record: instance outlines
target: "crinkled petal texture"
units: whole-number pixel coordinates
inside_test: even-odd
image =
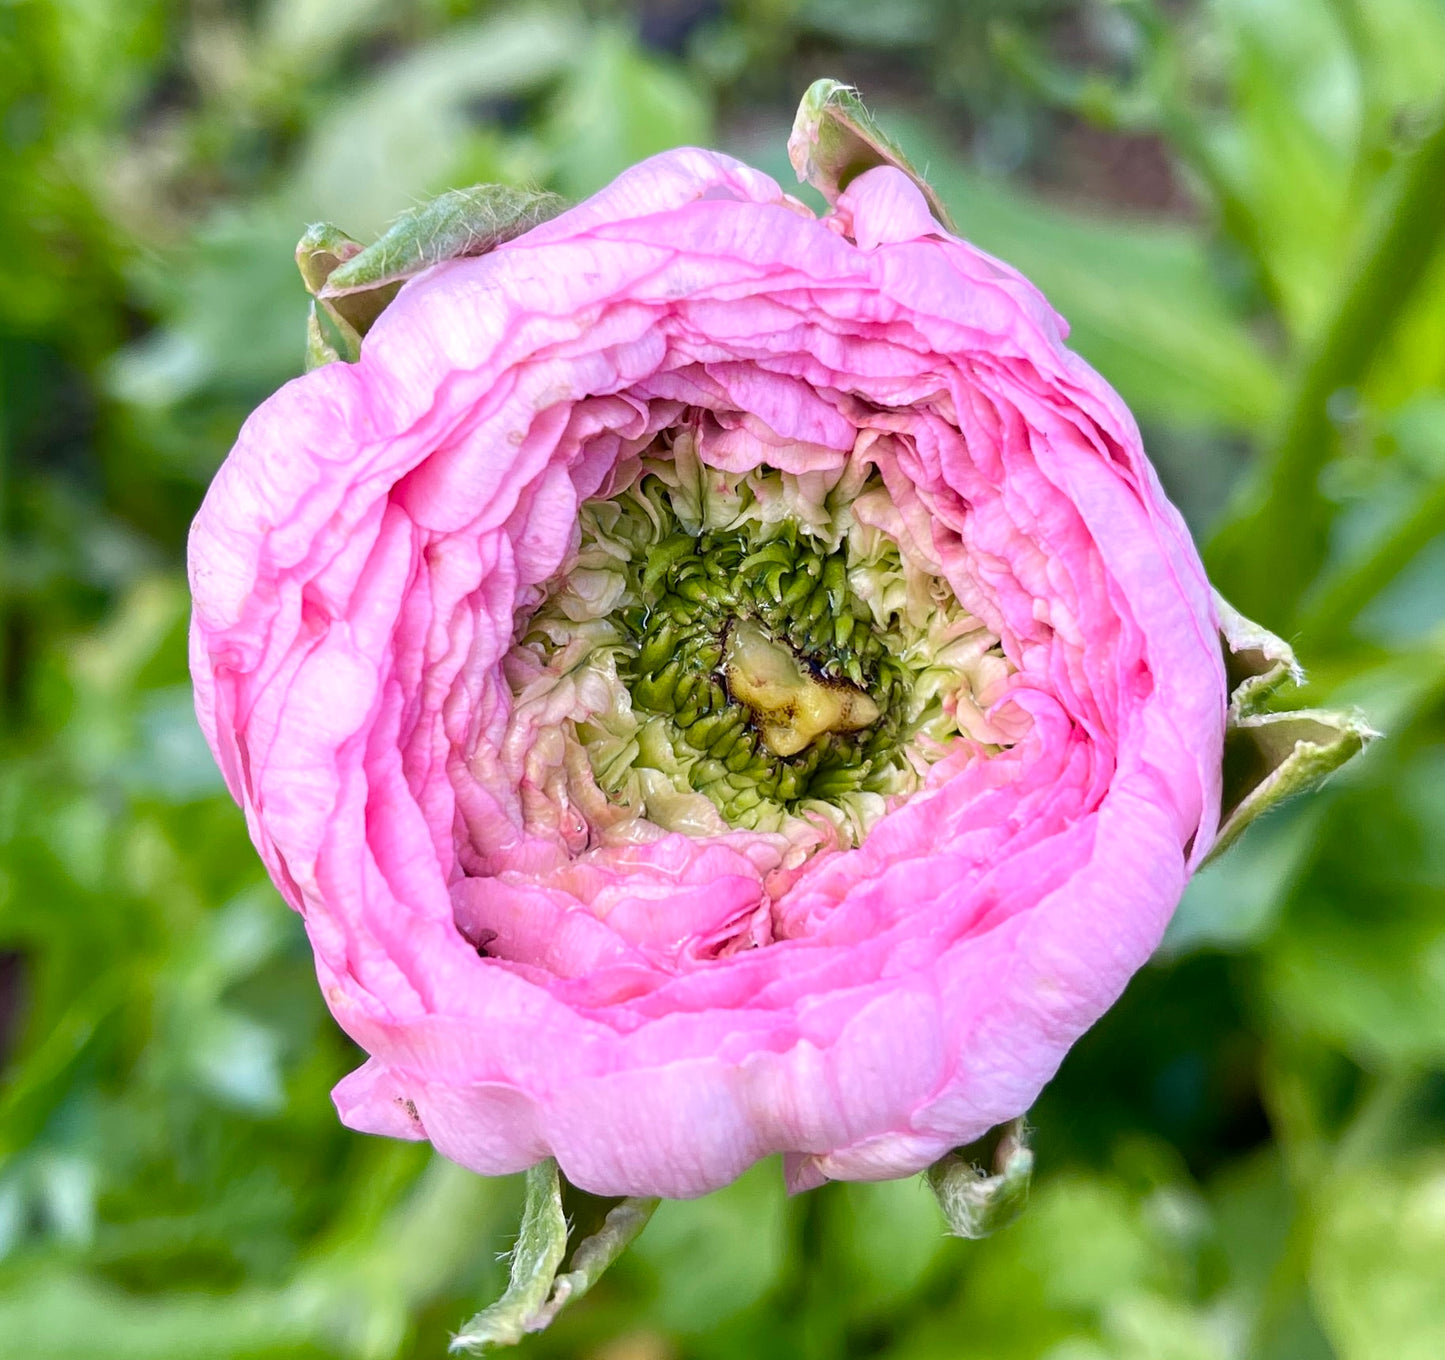
[[[1020,275],[937,228],[915,188],[895,170],[869,171],[818,221],[763,175],[719,155],[687,149],[643,163],[588,202],[485,257],[439,265],[407,285],[367,337],[359,364],[333,363],[289,384],[252,415],[208,495],[191,535],[192,659],[200,719],[276,884],[305,919],[329,1007],[371,1059],[336,1090],[343,1119],[357,1129],[430,1140],[447,1156],[482,1173],[514,1172],[551,1153],[576,1184],[601,1194],[695,1195],[726,1183],[762,1156],[784,1152],[791,1185],[905,1175],[1027,1108],[1073,1041],[1110,1005],[1153,948],[1216,827],[1225,698],[1210,592],[1185,528],[1161,491],[1128,412],[1105,383],[1063,345],[1063,323]],[[501,665],[516,628],[576,548],[578,510],[664,429],[687,417],[717,432],[716,465],[827,467],[867,455],[919,547],[1017,668],[990,715],[1018,736],[1001,750],[963,741],[854,848],[825,848],[790,868],[762,835],[670,836],[594,852],[577,808],[540,830]]]

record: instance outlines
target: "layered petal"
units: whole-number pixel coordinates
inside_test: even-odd
[[[1153,948],[1216,827],[1225,696],[1208,585],[1180,518],[1164,498],[1129,414],[1102,379],[1063,346],[1063,326],[1026,280],[942,231],[914,187],[894,170],[861,175],[820,222],[759,173],[713,153],[683,150],[639,165],[593,199],[485,257],[439,265],[405,286],[366,339],[359,364],[326,366],[282,388],[246,422],[191,531],[192,664],[202,725],[280,891],[305,917],[327,1003],[371,1059],[336,1091],[343,1118],[355,1128],[431,1141],[479,1172],[513,1171],[552,1154],[575,1183],[602,1194],[697,1194],[725,1183],[763,1155],[786,1153],[792,1182],[905,1175],[1027,1107],[1077,1036],[1103,1012]],[[687,424],[704,467],[734,477],[774,467],[817,507],[859,466],[885,490],[875,517],[997,642],[997,667],[975,668],[959,737],[855,844],[730,827],[683,835],[637,821],[609,829],[606,790],[572,759],[565,734],[609,702],[582,674],[526,709],[507,667],[516,635],[578,553],[580,508],[630,483],[660,433]]]

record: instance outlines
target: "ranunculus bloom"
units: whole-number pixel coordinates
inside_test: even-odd
[[[584,204],[485,256],[438,265],[408,284],[368,335],[359,364],[332,363],[286,386],[252,415],[212,488],[191,535],[192,659],[201,721],[277,886],[304,918],[334,1016],[372,1057],[335,1092],[343,1120],[356,1129],[430,1141],[479,1173],[512,1172],[553,1154],[571,1181],[598,1194],[697,1195],[782,1151],[792,1185],[903,1176],[1021,1112],[1152,950],[1216,827],[1226,695],[1210,589],[1180,518],[1164,497],[1121,400],[1063,342],[1065,327],[1027,280],[939,228],[911,180],[890,167],[862,174],[820,221],[763,175],[717,154],[685,149],[641,164]]]

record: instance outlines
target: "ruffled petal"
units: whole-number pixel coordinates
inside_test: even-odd
[[[716,153],[684,149],[637,166],[591,200],[485,257],[442,264],[407,284],[368,336],[358,365],[330,364],[282,388],[246,422],[191,531],[192,663],[200,721],[274,880],[305,918],[327,1004],[371,1059],[335,1091],[350,1126],[432,1143],[478,1172],[515,1171],[551,1153],[574,1182],[597,1193],[693,1195],[722,1185],[764,1155],[784,1153],[791,1186],[906,1174],[1027,1108],[1069,1047],[1147,958],[1216,828],[1225,701],[1212,601],[1199,560],[1119,398],[1063,344],[1063,323],[1018,273],[941,231],[912,182],[886,168],[857,177],[831,223],[816,221],[765,176]],[[997,638],[1005,657],[924,788],[881,818],[857,847],[732,832],[594,844],[590,790],[570,783],[561,731],[590,700],[581,680],[521,717],[504,667],[515,632],[576,547],[579,506],[622,482],[659,432],[688,420],[706,466],[733,473],[767,465],[809,484],[863,458],[888,493],[878,516]]]

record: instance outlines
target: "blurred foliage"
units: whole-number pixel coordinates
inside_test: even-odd
[[[418,1147],[362,1138],[339,1128],[326,1093],[358,1056],[324,1015],[301,926],[269,889],[189,714],[182,546],[187,521],[247,409],[301,367],[304,300],[290,254],[304,223],[326,217],[364,240],[430,192],[489,179],[583,195],[641,156],[682,141],[721,143],[784,177],[783,140],[798,94],[818,74],[859,82],[977,242],[1029,271],[1073,325],[1076,344],[1127,397],[1223,588],[1260,621],[1297,639],[1320,703],[1360,703],[1389,735],[1318,797],[1275,813],[1193,884],[1159,957],[1070,1057],[1034,1112],[1040,1175],[1029,1212],[988,1243],[950,1242],[923,1183],[832,1186],[787,1202],[772,1164],[701,1202],[665,1204],[626,1260],[530,1351],[607,1360],[874,1355],[906,1360],[1431,1360],[1445,1353],[1445,220],[1445,4],[1440,0],[933,0],[754,0],[492,7],[450,0],[11,0],[0,7],[0,1354],[20,1357],[425,1357],[500,1286],[520,1188],[467,1176]]]

